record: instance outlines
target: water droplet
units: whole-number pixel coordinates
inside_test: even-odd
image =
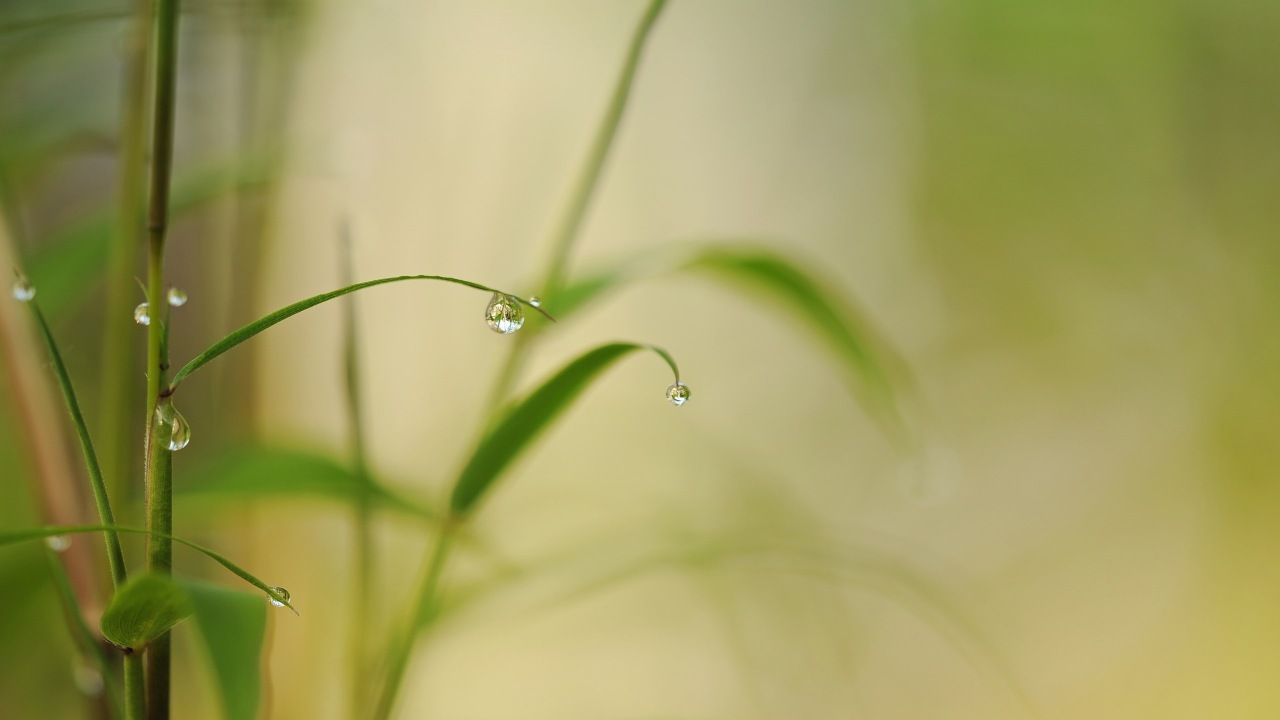
[[[542,299],[536,296],[532,296],[528,298],[528,304],[535,308],[540,308],[542,305]]]
[[[273,597],[269,597],[270,604],[275,607],[285,607],[287,602],[292,598],[288,590],[283,587],[276,586],[271,588],[272,590],[280,599]]]
[[[181,289],[171,286],[167,292],[167,302],[172,307],[180,307],[186,304],[188,300],[187,294]]]
[[[148,326],[151,321],[148,304],[146,301],[136,306],[133,312],[133,316],[135,323],[144,326]]]
[[[165,402],[157,407],[156,411],[157,419],[160,423],[168,424],[169,435],[167,447],[171,451],[183,450],[189,444],[191,437],[191,431],[187,422],[180,412],[170,402]]]
[[[668,401],[675,406],[681,406],[687,402],[691,396],[691,392],[688,386],[682,382],[678,381],[668,387],[665,394]]]
[[[45,543],[52,551],[60,553],[66,551],[71,545],[71,539],[64,535],[53,535],[45,538]]]
[[[21,302],[30,302],[35,296],[36,292],[35,288],[25,276],[18,276],[14,281],[12,287],[12,296],[17,300]]]
[[[73,676],[76,687],[86,696],[95,697],[101,694],[104,689],[104,683],[101,671],[78,658],[73,667]]]
[[[495,292],[486,308],[485,315],[486,322],[492,330],[501,334],[510,334],[520,330],[525,321],[523,309],[519,301],[511,296]]]

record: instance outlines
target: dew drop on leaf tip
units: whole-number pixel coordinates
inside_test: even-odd
[[[511,334],[521,329],[525,322],[524,312],[520,302],[512,296],[495,292],[492,296],[486,308],[485,315],[486,322],[490,329],[500,334]]]

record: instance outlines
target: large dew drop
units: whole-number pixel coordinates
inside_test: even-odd
[[[148,303],[144,302],[136,306],[133,312],[133,318],[136,323],[143,326],[147,326],[150,325],[151,319],[150,317]]]
[[[291,598],[289,591],[283,587],[276,586],[271,588],[271,589],[279,598],[269,596],[270,604],[275,607],[286,607],[286,604]]]
[[[167,302],[172,307],[180,307],[186,304],[188,300],[187,294],[181,289],[174,287],[170,287],[167,292]]]
[[[677,382],[669,386],[666,391],[666,397],[671,404],[678,407],[686,403],[691,398],[691,392],[688,386],[678,380]]]
[[[525,320],[523,309],[519,301],[511,296],[495,292],[486,308],[485,318],[490,329],[501,334],[510,334],[519,330],[523,327]]]
[[[18,276],[13,283],[11,292],[13,297],[20,302],[28,302],[34,299],[36,292],[35,288],[25,276]]]
[[[189,444],[191,437],[191,431],[187,422],[180,412],[170,403],[166,402],[157,407],[156,414],[159,423],[168,425],[169,435],[167,447],[170,451],[176,451],[184,449]]]

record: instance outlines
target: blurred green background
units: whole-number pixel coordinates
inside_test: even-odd
[[[657,342],[676,353],[695,398],[678,412],[660,399],[665,382],[649,360],[625,363],[594,387],[514,470],[473,528],[487,549],[451,567],[444,592],[457,600],[416,655],[405,690],[402,718],[1272,718],[1280,716],[1280,489],[1280,339],[1280,135],[1280,4],[1255,0],[1097,2],[672,0],[651,38],[626,117],[573,259],[571,275],[644,251],[712,240],[760,244],[814,271],[895,347],[916,451],[895,448],[854,400],[841,369],[791,314],[687,274],[644,279],[608,296],[543,341],[520,387],[529,387],[585,347],[614,338]],[[642,2],[568,0],[465,2],[187,0],[182,21],[174,226],[167,271],[192,298],[173,318],[173,354],[181,361],[253,316],[340,284],[339,225],[350,223],[356,277],[441,272],[523,292],[542,266],[548,234],[597,122]],[[36,281],[91,419],[101,410],[100,353],[103,317],[104,218],[112,213],[129,7],[124,1],[6,0],[0,7],[0,193],[5,263],[25,267]],[[389,286],[358,296],[371,465],[399,491],[434,503],[473,445],[507,339],[482,329],[483,296],[454,288]],[[178,497],[177,529],[290,588],[302,615],[270,614],[264,717],[345,718],[350,513],[331,499]],[[177,491],[196,489],[247,443],[300,450],[342,463],[348,456],[338,307],[324,306],[279,326],[183,389],[194,442],[175,459]],[[70,644],[40,547],[0,548],[0,717],[81,716]],[[0,529],[42,524],[33,484],[30,417],[6,381],[0,400]],[[377,611],[367,630],[380,638],[407,599],[427,538],[415,523],[387,512],[379,526]],[[204,659],[184,626],[177,631],[177,717],[219,717]],[[40,361],[12,316],[7,369]],[[55,411],[41,422],[69,438],[50,386],[26,388]],[[178,554],[178,571],[226,582],[197,556]]]

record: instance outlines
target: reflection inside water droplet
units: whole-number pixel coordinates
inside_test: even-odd
[[[269,596],[270,604],[275,607],[285,607],[287,602],[292,598],[288,590],[280,586],[275,586],[271,589],[279,598]]]
[[[691,392],[688,386],[681,382],[677,381],[668,387],[665,394],[668,401],[675,406],[681,406],[689,400],[691,396]]]
[[[136,323],[143,326],[149,325],[151,320],[149,310],[148,303],[144,302],[136,306],[133,312],[133,318]]]
[[[486,307],[485,318],[490,329],[501,334],[510,334],[520,330],[525,321],[523,309],[519,301],[511,296],[495,292]]]
[[[170,306],[175,307],[180,307],[186,304],[188,297],[186,293],[180,289],[175,287],[170,287],[167,293],[167,301]]]
[[[169,401],[157,406],[156,413],[158,422],[166,425],[169,433],[167,447],[171,451],[177,451],[183,449],[189,444],[191,437],[191,429],[183,416]]]
[[[36,292],[35,288],[25,276],[19,276],[14,281],[12,287],[12,296],[17,300],[21,302],[30,302],[35,296]]]
[[[53,535],[45,538],[45,543],[52,551],[60,553],[65,551],[71,546],[71,539],[64,535]]]

